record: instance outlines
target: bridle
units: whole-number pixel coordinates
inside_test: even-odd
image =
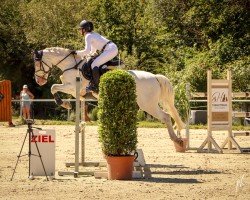
[[[43,61],[42,56],[43,58],[43,50],[38,50],[40,51],[35,50],[34,53],[34,60],[35,62],[39,62],[39,69],[36,69],[35,74],[35,76],[43,79],[47,80],[46,75],[48,75],[51,71],[54,66],[58,66],[61,63],[67,58],[71,55],[73,55],[74,59],[76,64],[73,67],[63,70],[63,74],[66,71],[73,69],[77,69],[78,65],[84,60],[81,60],[77,63],[75,56],[75,51],[72,51],[68,54],[56,64],[54,65],[53,63],[51,66],[47,64],[47,63]],[[45,65],[50,69],[46,70],[44,66]],[[43,75],[39,75],[39,72],[42,72]]]
[[[39,69],[35,69],[35,76],[40,77],[38,78],[42,78],[46,80],[48,79],[46,78],[45,78],[47,74],[49,74],[53,66],[50,67],[47,63],[42,60],[43,54],[43,50],[37,51],[36,49],[34,52],[34,60],[35,62],[39,62]],[[45,65],[50,69],[46,70],[45,70],[44,65]],[[38,72],[42,72],[43,75],[39,75],[41,74]]]

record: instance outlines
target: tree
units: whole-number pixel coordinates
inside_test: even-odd
[[[154,5],[157,11],[155,21],[164,26],[160,28],[163,35],[158,42],[163,45],[167,55],[165,59],[167,61],[165,67],[167,72],[171,74],[171,71],[183,71],[183,78],[194,83],[195,89],[204,91],[206,82],[206,71],[208,68],[212,68],[218,72],[218,76],[222,75],[227,68],[230,67],[233,62],[249,56],[249,36],[248,32],[249,28],[249,9],[250,3],[246,0],[241,1],[225,0],[221,1],[211,0],[186,1],[180,0],[163,0],[159,1],[156,1]]]
[[[213,70],[216,77],[224,77],[227,68],[233,69],[233,89],[245,91],[249,82],[249,55],[250,49],[249,40],[249,10],[250,4],[248,0],[126,0],[93,0],[89,1],[75,0],[70,1],[64,0],[55,1],[51,0],[22,0],[17,1],[11,0],[2,0],[0,7],[0,78],[10,79],[13,83],[14,90],[18,90],[23,83],[29,83],[36,87],[33,77],[34,71],[32,56],[32,49],[43,49],[47,47],[58,46],[73,49],[84,49],[83,37],[78,32],[77,27],[81,20],[86,19],[93,21],[95,25],[95,30],[115,42],[118,46],[120,55],[127,65],[127,69],[138,69],[166,75],[176,87],[177,92],[183,91],[185,82],[190,82],[194,91],[206,91],[206,70],[209,68]],[[42,97],[50,97],[50,87],[52,83],[59,81],[59,71],[53,71],[48,85],[39,90],[43,92]],[[177,93],[178,102],[183,102],[183,95]]]
[[[155,39],[157,35],[157,30],[153,20],[152,1],[132,0],[121,1],[113,0],[105,0],[99,1],[92,1],[88,3],[88,7],[91,7],[92,9],[89,13],[89,18],[95,22],[97,30],[115,42],[118,46],[122,56],[129,68],[136,68],[154,72],[157,71],[155,66],[159,63],[155,62],[155,58],[160,57],[160,53],[155,49],[157,48],[154,44]]]
[[[30,62],[29,55],[30,57],[29,49],[29,45],[27,41],[21,23],[22,19],[17,4],[16,6],[16,1],[12,0],[4,0],[0,6],[0,52],[1,50],[0,59],[0,77],[3,79],[7,79],[11,80],[14,86],[14,91],[18,92],[18,86],[20,87],[23,82],[27,81],[28,78],[26,77],[27,71]]]

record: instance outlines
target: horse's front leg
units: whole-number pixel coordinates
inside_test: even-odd
[[[63,108],[70,109],[72,108],[71,104],[67,101],[63,101],[60,97],[58,93],[58,92],[62,92],[68,94],[72,94],[72,87],[68,84],[55,84],[53,85],[52,85],[51,89],[51,93],[53,94],[56,104],[62,106]]]

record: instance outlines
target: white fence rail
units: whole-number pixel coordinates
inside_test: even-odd
[[[53,99],[34,99],[26,100],[12,99],[11,102],[14,103],[19,103],[20,107],[20,117],[22,116],[22,112],[21,103],[26,101],[33,102],[55,102],[55,100]],[[76,99],[61,99],[64,101],[72,102],[76,103]],[[86,101],[81,101],[81,103],[90,102],[97,102],[97,100],[84,100]],[[68,110],[67,113],[67,120],[69,120],[70,116],[70,110]]]
[[[32,99],[27,101],[34,102],[55,102],[55,100],[53,99]],[[207,99],[189,99],[190,104],[191,103],[198,102],[202,102],[206,103],[207,101]],[[248,103],[250,103],[250,100],[248,99],[234,99],[231,101],[235,102]],[[194,96],[191,97],[206,97],[205,93],[193,93],[198,95]],[[21,105],[22,102],[22,100],[14,99],[13,98],[12,103],[16,102],[14,103],[19,103],[19,105]],[[64,101],[74,102],[75,104],[76,100],[77,99],[61,99]],[[68,121],[69,120],[70,112],[70,110],[68,110],[67,117]],[[97,102],[97,100],[86,100],[88,101],[84,101],[87,102]],[[20,107],[20,116],[22,116],[22,113],[21,106]],[[236,114],[238,118],[238,114],[236,112]],[[84,102],[83,100],[82,103]],[[243,115],[242,117],[244,117]]]

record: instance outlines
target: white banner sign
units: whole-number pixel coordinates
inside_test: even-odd
[[[44,170],[42,166],[41,160],[38,153],[36,145],[37,144],[46,172],[47,176],[54,176],[55,174],[55,130],[53,129],[47,129],[41,130],[33,129],[33,133],[34,133],[33,137],[31,137],[31,152],[30,163],[31,175],[36,176],[45,176]]]
[[[212,88],[212,112],[229,112],[229,108],[228,95],[228,88]]]

